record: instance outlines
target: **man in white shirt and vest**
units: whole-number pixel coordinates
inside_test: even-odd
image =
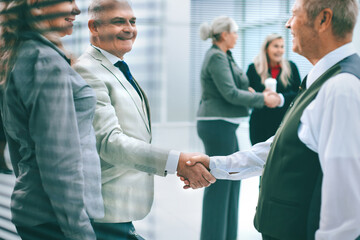
[[[352,43],[353,31],[358,13],[358,0],[296,0],[292,9],[292,16],[286,24],[293,36],[293,51],[307,58],[314,66],[303,82],[300,93],[293,102],[275,136],[262,143],[255,145],[248,151],[238,152],[228,156],[212,157],[193,157],[189,166],[199,161],[211,169],[211,173],[218,179],[231,179],[236,180],[254,176],[262,175],[260,191],[254,224],[265,240],[349,240],[360,239],[360,106],[360,59]],[[185,181],[185,188],[191,187],[191,181]]]

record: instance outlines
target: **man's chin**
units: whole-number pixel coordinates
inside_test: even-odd
[[[120,44],[118,48],[118,49],[122,51],[127,53],[128,52],[132,50],[132,45],[133,47],[132,41],[131,43],[127,42],[122,42],[121,46]]]
[[[130,52],[132,50],[132,46],[130,47],[123,47],[120,49],[122,53],[123,52],[124,54]]]
[[[293,45],[292,50],[294,53],[298,53],[299,55],[299,50],[297,46],[295,45]]]

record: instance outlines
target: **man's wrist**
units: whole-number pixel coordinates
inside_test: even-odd
[[[175,174],[175,173],[177,170],[179,160],[180,156],[180,152],[175,150],[171,150],[169,153],[165,168],[165,171],[170,174]]]

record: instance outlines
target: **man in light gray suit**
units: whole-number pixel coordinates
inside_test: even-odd
[[[101,158],[102,176],[102,192],[105,208],[105,218],[95,220],[94,226],[98,239],[142,239],[135,231],[131,221],[143,219],[149,212],[153,201],[153,175],[166,176],[167,173],[176,173],[189,179],[195,187],[208,186],[216,180],[201,163],[189,169],[184,163],[195,154],[183,153],[161,149],[151,145],[151,127],[149,105],[145,94],[130,72],[129,68],[123,60],[124,55],[131,50],[137,35],[136,18],[129,3],[123,0],[93,0],[89,8],[90,19],[88,23],[91,36],[91,45],[74,66],[75,70],[84,78],[95,91],[97,96],[97,103],[94,124],[97,141],[97,149]]]

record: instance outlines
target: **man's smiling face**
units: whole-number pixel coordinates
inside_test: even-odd
[[[98,47],[122,59],[126,53],[131,51],[133,43],[134,43],[137,35],[136,18],[130,6],[128,5],[124,6],[124,5],[121,6],[122,3],[114,3],[112,7],[103,12],[99,17],[100,17],[98,25]]]

